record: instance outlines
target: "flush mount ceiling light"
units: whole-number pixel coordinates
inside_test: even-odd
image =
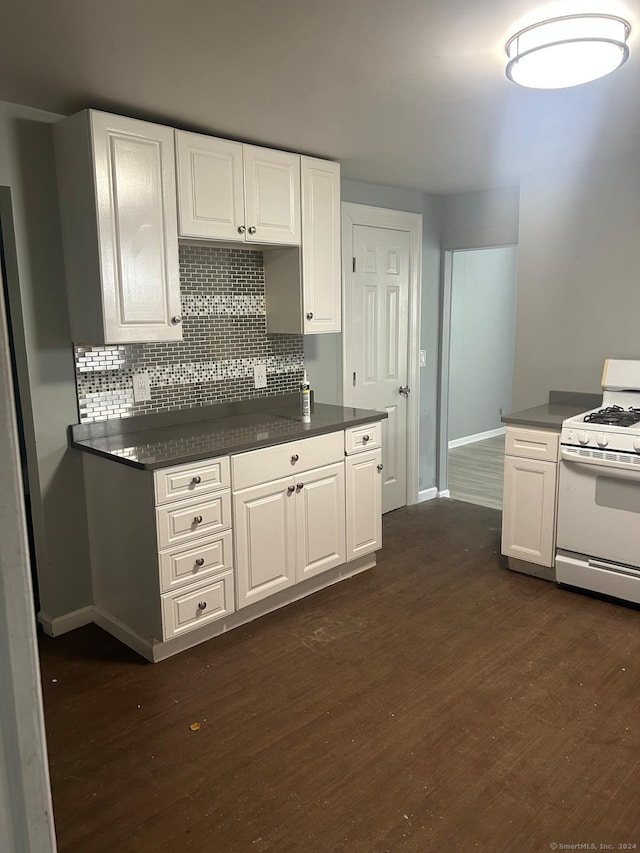
[[[509,61],[506,67],[506,74],[509,79],[523,87],[546,89],[566,88],[582,84],[609,74],[625,62],[629,54],[629,49],[626,43],[631,29],[628,22],[616,16],[600,14],[577,14],[550,19],[524,28],[510,38],[506,45],[506,50]]]

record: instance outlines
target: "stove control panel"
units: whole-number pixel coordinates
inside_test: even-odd
[[[561,444],[579,447],[589,447],[602,449],[606,448],[612,452],[640,453],[640,436],[636,433],[635,435],[627,430],[612,432],[599,431],[595,429],[591,430],[565,426],[561,433]]]

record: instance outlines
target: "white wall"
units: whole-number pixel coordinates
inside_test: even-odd
[[[519,409],[545,402],[550,389],[591,392],[599,392],[604,358],[640,358],[640,152],[604,162],[594,161],[582,171],[554,170],[527,175],[522,181],[521,193],[513,407]]]
[[[422,337],[420,347],[427,350],[427,366],[421,370],[419,460],[419,489],[424,490],[436,484],[436,444],[438,365],[440,247],[441,197],[404,189],[344,180],[341,185],[342,201],[421,214],[423,215],[423,238],[421,316]],[[320,402],[342,403],[342,335],[305,336],[305,361],[316,399]]]
[[[19,106],[0,102],[0,186],[10,188],[15,238],[15,269],[8,272],[8,285],[14,296],[19,285],[27,364],[21,365],[23,377],[28,370],[31,397],[22,401],[27,408],[27,431],[32,430],[36,445],[36,457],[31,460],[30,482],[36,538],[41,609],[54,618],[91,603],[87,528],[80,454],[67,449],[66,427],[78,419],[61,244],[51,126],[58,116]],[[3,203],[3,229],[6,207]]]
[[[485,432],[501,427],[501,413],[511,411],[515,315],[517,250],[514,246],[476,250],[457,251],[453,253],[452,264],[448,439],[450,441]]]
[[[467,249],[506,245],[514,245],[518,243],[519,220],[518,211],[520,190],[516,187],[451,195],[443,197],[442,249]]]

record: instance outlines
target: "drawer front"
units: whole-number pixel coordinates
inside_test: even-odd
[[[367,450],[379,448],[381,444],[382,426],[380,422],[375,422],[345,430],[345,451],[347,455]]]
[[[225,530],[231,526],[230,492],[227,490],[217,494],[206,496],[194,501],[181,501],[156,508],[156,516],[158,547],[161,550],[186,542]]]
[[[235,611],[233,574],[231,570],[220,575],[213,581],[195,590],[190,589],[162,596],[163,639],[167,640],[175,636],[198,628],[205,624],[223,618]]]
[[[179,499],[230,487],[230,471],[229,456],[204,461],[154,471],[155,494],[157,505],[163,504]]]
[[[169,592],[189,584],[199,583],[213,575],[233,567],[232,536],[231,531],[226,531],[213,538],[203,539],[180,549],[160,552],[159,557],[161,592]]]
[[[237,491],[300,473],[304,471],[342,461],[344,457],[344,438],[343,431],[336,432],[260,449],[232,456],[232,474],[233,490]]]
[[[557,462],[560,436],[558,432],[531,429],[516,427],[506,427],[505,452],[508,455],[553,462]]]

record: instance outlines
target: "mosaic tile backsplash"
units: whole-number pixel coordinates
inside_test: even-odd
[[[182,245],[179,249],[183,338],[181,342],[151,343],[94,347],[75,346],[76,379],[80,422],[90,422],[288,393],[298,391],[304,368],[303,337],[296,335],[267,335],[262,252],[248,249]],[[135,403],[133,397],[132,376],[144,371],[150,376],[151,400]],[[267,388],[254,390],[254,364],[266,364]]]

